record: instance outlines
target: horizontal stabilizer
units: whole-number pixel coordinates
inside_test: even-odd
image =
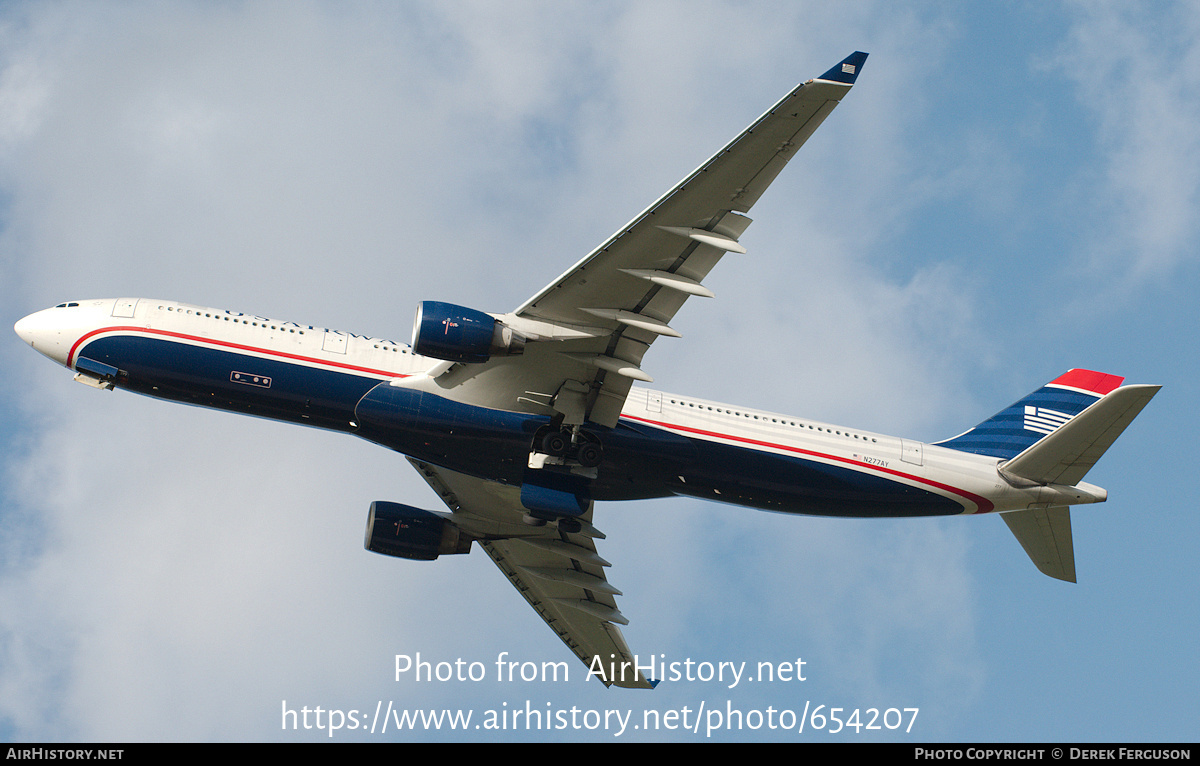
[[[1003,519],[1039,570],[1050,577],[1070,582],[1076,582],[1072,535],[1069,508],[1064,505],[1042,509],[1035,509],[1002,513]]]
[[[1014,457],[1000,465],[1001,473],[1037,484],[1076,485],[1160,389],[1158,385],[1132,385],[1119,388],[1107,394],[1086,409],[1057,427],[1050,433]]]

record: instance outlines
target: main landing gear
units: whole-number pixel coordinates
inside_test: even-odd
[[[583,524],[579,519],[563,516],[554,520],[557,528],[562,532],[570,534],[575,534],[581,532],[583,528]],[[527,513],[523,518],[523,523],[529,526],[536,527],[541,527],[547,524],[548,520]]]
[[[543,465],[558,464],[569,466],[573,464],[586,468],[595,468],[603,461],[603,449],[598,439],[576,428],[570,429],[548,426],[536,432],[533,442],[531,459],[534,455],[543,455],[553,459],[544,461]]]
[[[558,419],[539,429],[531,441],[528,467],[522,487],[522,503],[529,512],[524,519],[525,523],[534,526],[541,526],[549,522],[555,523],[560,531],[567,533],[578,533],[584,526],[577,517],[588,508],[589,484],[597,475],[596,469],[603,460],[603,448],[598,438],[583,431],[577,425],[566,429]]]

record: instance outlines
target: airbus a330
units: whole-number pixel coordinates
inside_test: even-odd
[[[592,519],[596,502],[682,495],[786,513],[855,517],[891,517],[999,513],[1041,572],[1064,580],[1076,579],[1068,506],[1105,501],[1106,491],[1083,481],[1085,474],[1159,389],[1093,371],[1072,369],[959,436],[934,444],[653,390],[641,362],[656,339],[681,335],[670,324],[688,297],[713,297],[702,281],[727,253],[745,253],[739,240],[750,223],[747,213],[781,170],[851,89],[867,57],[860,51],[791,91],[741,134],[553,282],[510,313],[494,314],[442,302],[424,301],[417,310],[411,344],[166,300],[130,298],[70,301],[20,319],[14,330],[36,350],[73,371],[78,381],[100,389],[122,389],[160,398],[348,433],[402,453],[449,508],[439,512],[378,500],[369,510],[365,546],[385,555],[428,560],[481,547],[569,648],[590,667],[632,667],[633,657],[618,626],[625,623],[596,544],[603,536]],[[645,688],[654,683],[636,671],[604,678],[610,684]]]

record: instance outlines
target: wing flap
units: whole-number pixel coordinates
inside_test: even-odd
[[[480,545],[510,582],[555,633],[588,668],[600,668],[607,674],[598,681],[629,688],[653,688],[654,684],[635,671],[635,660],[617,624],[629,624],[618,608],[615,598],[621,592],[607,582],[605,570],[610,564],[599,556],[594,541],[605,536],[591,525],[592,506],[578,520],[583,528],[577,533],[565,533],[552,524],[535,528],[521,522],[525,512],[520,500],[520,489],[473,477],[416,460],[409,460],[454,514],[453,521],[461,530],[479,538]],[[620,668],[627,668],[626,677],[620,677]],[[609,677],[614,667],[618,674]]]
[[[635,660],[616,623],[627,624],[627,620],[619,612],[601,567],[552,553],[519,539],[482,542],[484,549],[517,590],[572,652],[589,668],[597,667],[607,672],[615,662],[619,673],[609,684],[629,688],[653,688],[653,684],[635,670]],[[619,676],[621,666],[630,669],[624,679]],[[586,579],[599,580],[602,585],[585,584]]]
[[[633,378],[647,379],[641,360],[646,350],[660,335],[679,336],[669,324],[690,295],[712,296],[702,281],[726,253],[745,253],[738,240],[751,222],[745,214],[850,89],[867,55],[855,52],[819,78],[797,86],[737,137],[582,259],[501,321],[532,338],[521,356],[498,357],[479,365],[461,365],[432,381],[419,383],[452,393],[457,401],[524,412],[553,413],[554,407],[539,406],[533,392],[552,397],[569,380],[589,390],[583,418],[603,426],[615,426]],[[614,359],[591,365],[588,359]]]
[[[841,94],[837,94],[839,98],[826,100],[809,116],[795,133],[781,142],[777,151],[766,163],[760,171],[734,196],[732,209],[745,212],[756,202],[801,147],[815,131],[836,106]],[[793,115],[794,120],[802,115],[798,113]]]
[[[679,336],[668,324],[691,295],[712,295],[701,283],[726,253],[746,253],[738,240],[751,222],[745,215],[850,88],[867,54],[856,53],[829,72],[840,74],[846,66],[853,72],[842,80],[811,80],[795,88],[735,139],[574,266],[515,311],[514,316],[570,325],[594,325],[598,322],[612,333],[600,350],[594,342],[587,350],[613,356],[641,370],[642,354],[659,335]],[[587,419],[608,427],[615,425],[631,381],[602,367],[583,380],[594,392],[589,403]],[[610,353],[626,338],[639,344],[634,354]],[[656,278],[646,279],[647,272],[656,273]]]
[[[851,85],[817,79],[797,86],[742,133],[579,262],[516,310],[515,314],[574,324],[586,324],[590,319],[578,313],[579,307],[603,305],[612,299],[614,286],[626,301],[640,299],[646,292],[635,284],[616,278],[620,269],[649,268],[663,261],[671,272],[682,270],[682,261],[702,246],[707,251],[687,266],[697,280],[702,279],[727,250],[745,251],[736,241],[751,222],[744,216],[848,91]],[[680,230],[711,238],[707,241],[680,236]],[[723,236],[711,239],[713,232]]]

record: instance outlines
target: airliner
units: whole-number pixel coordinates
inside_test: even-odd
[[[380,500],[368,509],[365,548],[385,555],[422,560],[470,552],[477,543],[563,642],[608,685],[649,689],[655,682],[639,672],[619,626],[626,625],[596,542],[605,538],[592,519],[596,502],[686,496],[784,513],[848,517],[897,517],[999,513],[1040,571],[1058,579],[1076,580],[1069,506],[1106,501],[1106,490],[1083,481],[1083,476],[1158,391],[1158,385],[1124,385],[1121,377],[1084,369],[1068,370],[986,421],[951,439],[930,443],[654,390],[641,361],[656,339],[681,335],[670,323],[688,297],[714,297],[702,281],[723,256],[747,252],[739,240],[751,222],[746,214],[786,164],[853,86],[867,56],[857,51],[820,76],[797,86],[736,138],[548,286],[510,313],[496,314],[434,300],[419,303],[410,343],[166,300],[131,298],[68,301],[20,319],[14,331],[37,351],[73,371],[80,383],[352,434],[403,454],[448,507],[436,512]]]

